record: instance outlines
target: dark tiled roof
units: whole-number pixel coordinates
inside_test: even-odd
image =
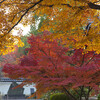
[[[0,78],[0,82],[22,82],[26,79],[21,78],[17,80],[15,79],[13,79],[2,77]]]

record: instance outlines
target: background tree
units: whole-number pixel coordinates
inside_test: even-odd
[[[34,15],[35,21],[35,23],[32,23],[30,26],[29,36],[31,34],[37,35],[39,34],[43,34],[42,30],[41,32],[39,31],[42,26],[43,22],[46,18],[46,15],[40,16]]]
[[[51,41],[48,39],[43,38],[48,34],[52,34],[51,33],[46,31],[43,35],[37,35],[39,36],[30,35],[32,36],[28,38],[28,43],[30,44],[30,48],[27,48],[28,52],[29,52],[28,55],[27,55],[20,59],[18,64],[6,64],[3,69],[3,70],[6,74],[7,72],[9,77],[14,79],[23,78],[28,79],[22,84],[29,84],[33,82],[36,84],[37,92],[40,94],[49,90],[56,89],[61,90],[71,97],[72,99],[73,100],[77,100],[77,98],[71,92],[71,90],[75,91],[79,96],[79,100],[82,100],[82,96],[85,96],[85,100],[89,100],[88,99],[90,95],[90,92],[95,92],[96,94],[99,90],[100,76],[100,54],[97,54],[93,51],[89,52],[85,54],[83,49],[74,49],[70,56],[68,56],[68,53],[69,49],[64,47],[61,45],[57,43],[57,40]],[[85,90],[86,88],[86,92]]]
[[[0,78],[5,76],[3,72],[2,71],[3,67],[6,63],[10,63],[13,64],[18,63],[16,61],[20,56],[21,58],[21,53],[18,53],[18,46],[15,46],[15,50],[13,52],[9,52],[9,53],[5,55],[1,55],[0,58]]]
[[[25,49],[30,47],[30,44],[26,41],[28,41],[28,37],[32,34],[36,35],[43,34],[43,32],[39,32],[39,28],[40,29],[42,24],[45,19],[45,15],[41,17],[40,17],[36,15],[34,16],[35,18],[35,23],[31,24],[30,27],[30,31],[27,33],[28,34],[23,36],[22,34],[20,38],[21,40],[24,44],[24,46],[23,47],[19,47],[18,50],[18,52],[24,54],[22,55],[26,55],[28,53]]]
[[[1,76],[0,77],[4,77],[3,73],[4,74],[2,71],[3,66],[7,63],[9,63],[13,64],[17,63],[18,59],[24,55],[25,55],[29,52],[25,51],[26,48],[30,47],[30,46],[27,41],[28,35],[24,35],[26,36],[22,36],[20,37],[22,42],[24,43],[24,46],[23,47],[19,47],[16,45],[13,46],[14,50],[11,52],[12,51],[9,52],[8,50],[8,53],[4,55],[0,55],[0,70]],[[11,48],[6,48],[9,49]],[[4,52],[3,51],[3,53],[4,53]]]
[[[30,46],[27,41],[28,41],[27,37],[28,39],[28,35],[24,35],[26,36],[22,36],[20,37],[22,42],[24,43],[24,46],[22,47],[18,47],[18,53],[22,55],[26,55],[28,53],[25,49],[30,47]]]

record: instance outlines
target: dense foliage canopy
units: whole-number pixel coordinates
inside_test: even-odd
[[[61,43],[68,47],[69,47],[69,45],[73,48],[78,48],[76,49],[83,48],[81,49],[88,48],[84,51],[91,51],[93,50],[97,52],[95,53],[100,53],[100,33],[99,35],[100,30],[99,25],[100,27],[99,16],[99,12],[100,8],[99,1],[97,0],[1,0],[0,3],[0,33],[1,31],[0,38],[0,45],[1,51],[5,49],[3,48],[6,46],[11,46],[13,43],[13,37],[8,33],[11,33],[12,29],[14,29],[16,25],[20,22],[24,24],[30,24],[35,22],[35,15],[41,16],[46,15],[46,21],[45,19],[40,30],[53,30],[54,33],[50,36],[48,37],[52,39],[54,39],[52,38],[61,39]],[[84,27],[88,26],[87,27],[87,28]],[[11,45],[9,44],[12,43]],[[91,29],[90,27],[91,25]]]
[[[7,73],[10,78],[18,78],[22,77],[27,79],[26,82],[22,82],[25,84],[34,82],[35,83],[36,83],[37,90],[40,92],[47,91],[51,89],[59,89],[64,91],[69,95],[75,100],[76,100],[74,96],[70,93],[70,89],[74,90],[80,96],[80,100],[81,100],[82,95],[84,95],[86,100],[88,100],[89,94],[92,90],[97,92],[99,90],[100,76],[100,27],[100,4],[99,6],[100,1],[98,0],[1,0],[0,3],[0,33],[1,31],[0,38],[0,53],[5,53],[11,51],[16,39],[17,39],[21,46],[21,44],[22,44],[18,36],[13,36],[12,33],[13,29],[15,29],[18,24],[21,23],[24,25],[32,24],[36,25],[36,18],[38,15],[37,23],[40,22],[39,26],[39,29],[40,33],[43,32],[43,35],[39,35],[37,34],[37,30],[33,32],[38,36],[32,35],[29,37],[28,42],[30,44],[30,48],[27,48],[28,54],[24,56],[19,60],[18,64],[6,64],[4,67],[3,71]],[[87,94],[85,92],[84,94],[84,89],[88,89]],[[77,90],[81,89],[81,94],[79,94]],[[43,18],[42,23],[40,21],[40,18]],[[47,31],[49,30],[50,32]]]
[[[71,52],[68,48],[63,47],[62,45],[58,44],[56,40],[52,41],[48,40],[50,39],[45,39],[46,34],[50,34],[50,32],[44,32],[44,35],[37,36],[31,35],[31,37],[29,37],[28,42],[30,44],[30,48],[27,48],[27,49],[29,53],[20,59],[18,64],[9,64],[9,63],[4,66],[3,71],[7,73],[10,78],[18,79],[19,78],[25,78],[26,80],[26,81],[22,83],[27,84],[29,84],[33,82],[36,83],[36,86],[38,93],[42,93],[52,89],[56,89],[61,90],[65,92],[72,97],[73,100],[78,100],[74,98],[69,91],[71,89],[75,90],[76,92],[79,88],[81,91],[80,97],[81,99],[82,95],[86,96],[86,100],[88,100],[89,95],[90,91],[95,90],[96,92],[99,91],[100,75],[100,54],[97,54],[93,51],[91,51],[85,54],[83,54],[84,50],[82,49],[75,49]],[[87,88],[88,91],[87,94],[85,94],[84,93],[84,88]]]

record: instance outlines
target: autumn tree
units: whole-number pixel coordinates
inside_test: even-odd
[[[17,64],[17,59],[21,57],[23,54],[24,53],[17,51],[19,50],[18,46],[15,45],[14,48],[16,49],[12,52],[10,52],[4,55],[1,55],[0,58],[0,76],[1,74],[0,78],[3,77],[4,77],[4,73],[2,72],[3,66],[7,63],[13,64]]]
[[[0,48],[4,50],[4,46],[6,45],[7,47],[8,43],[13,43],[11,37],[10,33],[12,33],[12,30],[20,23],[24,24],[22,25],[30,24],[35,22],[35,18],[33,16],[37,15],[40,16],[46,15],[46,19],[42,24],[40,31],[49,30],[51,30],[52,29],[54,33],[49,36],[49,38],[54,39],[62,39],[62,44],[63,44],[67,47],[72,46],[72,48],[78,48],[76,49],[82,48],[83,50],[86,46],[88,48],[84,51],[86,52],[94,50],[96,53],[100,53],[100,36],[99,34],[100,30],[99,25],[100,27],[99,18],[99,13],[100,7],[99,3],[100,1],[96,0],[47,0],[49,1],[45,0],[1,0],[0,3],[0,30],[1,34],[0,35],[1,44]],[[85,27],[88,26],[89,23],[91,23],[91,28],[88,29],[90,30],[86,30]]]
[[[45,31],[43,35],[37,35],[39,36],[30,35],[32,36],[28,38],[28,43],[30,44],[30,48],[25,49],[28,50],[29,53],[22,58],[20,59],[18,64],[6,64],[3,69],[4,72],[9,74],[8,75],[8,76],[13,79],[24,78],[27,80],[23,82],[24,86],[25,84],[29,84],[33,82],[36,84],[37,92],[40,94],[46,92],[46,91],[56,89],[61,90],[71,97],[72,100],[78,100],[70,91],[73,90],[78,96],[79,94],[79,100],[81,100],[83,95],[85,98],[85,100],[88,100],[90,95],[90,92],[93,92],[98,93],[99,89],[100,79],[100,54],[96,54],[96,52],[95,51],[91,51],[87,53],[84,54],[84,50],[82,49],[73,49],[73,51],[71,53],[69,49],[65,47],[60,44],[58,44],[57,40],[50,41],[49,39],[45,39],[44,37],[48,35],[46,34],[52,34],[49,32]]]
[[[14,64],[17,63],[17,60],[24,55],[25,55],[29,52],[25,51],[25,49],[30,47],[30,46],[27,41],[27,37],[28,39],[29,35],[23,35],[25,36],[21,36],[20,38],[22,42],[24,45],[23,47],[17,45],[13,45],[14,50],[12,51],[11,49],[10,53],[8,49],[8,52],[8,53],[4,55],[2,55],[4,54],[0,55],[0,72],[2,75],[2,71],[1,70],[6,63]],[[11,48],[7,48],[9,49]]]
[[[11,34],[13,29],[20,23],[27,25],[28,24],[35,23],[35,15],[39,16],[43,16],[46,15],[45,19],[42,24],[42,26],[40,30],[40,32],[46,30],[52,30],[52,34],[47,32],[48,36],[42,40],[41,39],[42,35],[41,37],[36,37],[32,36],[29,40],[29,42],[31,45],[28,56],[25,56],[19,64],[20,65],[6,65],[5,68],[5,72],[11,72],[10,77],[14,78],[21,77],[32,79],[31,83],[32,82],[36,82],[37,84],[37,88],[41,87],[42,86],[46,89],[48,90],[49,89],[45,87],[47,86],[51,86],[54,88],[59,85],[60,90],[64,86],[63,90],[70,86],[76,89],[80,87],[81,87],[82,93],[84,93],[84,87],[87,87],[90,92],[94,86],[96,91],[96,86],[98,86],[99,81],[98,76],[99,78],[99,68],[98,71],[95,67],[99,66],[100,41],[100,33],[99,35],[100,30],[99,25],[100,27],[99,18],[99,13],[100,7],[99,3],[100,1],[96,0],[3,0],[1,1],[0,2],[0,9],[1,7],[0,16],[0,26],[1,32],[0,37],[1,43],[0,48],[1,46],[1,51],[4,52],[5,48],[8,46],[12,46],[13,42],[11,41],[15,39]],[[69,77],[66,72],[67,69],[70,74],[70,79],[72,78],[72,82],[71,79],[69,84],[67,79],[67,81],[61,81],[60,78],[65,79]],[[68,50],[65,49],[69,47],[72,49],[72,56],[67,56]],[[66,47],[58,46],[58,43],[62,45]],[[11,76],[12,74],[11,73],[15,73],[16,76]],[[50,82],[53,79],[52,84],[48,81],[47,81],[49,78]],[[86,97],[86,100],[88,99],[89,92]],[[65,91],[70,95],[69,91],[67,91],[68,89]],[[34,41],[31,41],[31,38],[35,38],[34,39]],[[47,74],[47,70],[49,71],[50,75]],[[79,83],[79,78],[80,80],[80,84],[73,84],[76,83]],[[48,82],[46,85],[42,80],[45,80],[45,83]],[[95,76],[97,80],[94,83]],[[77,55],[78,56],[73,57],[76,53]],[[18,71],[14,71],[14,69],[18,69]],[[80,95],[80,100],[81,100],[82,95]],[[54,73],[52,76],[50,72]],[[75,100],[75,99],[72,95],[71,97]],[[7,69],[7,66],[11,66],[10,68],[8,67]],[[30,73],[26,75],[26,73],[30,72]],[[63,84],[64,82],[68,85]],[[92,55],[94,54],[94,55],[92,59]],[[60,74],[58,73],[64,73],[62,74],[58,75]],[[77,76],[78,72],[80,74]],[[84,58],[84,57],[88,57],[89,58]],[[51,66],[52,67],[47,67],[47,66]],[[29,71],[33,71],[32,73]],[[33,77],[31,77],[31,73]],[[51,77],[47,77],[51,75]],[[75,79],[75,82],[73,83],[73,82]],[[68,60],[73,59],[70,61]],[[36,42],[35,39],[37,40]],[[54,40],[56,39],[57,41]],[[62,50],[64,49],[65,51]],[[68,63],[66,62],[69,61]],[[92,68],[89,67],[91,66]],[[48,68],[46,69],[43,68]],[[91,69],[93,68],[94,70]],[[71,71],[68,70],[70,69]],[[24,72],[22,73],[19,72]],[[39,76],[39,81],[38,79]],[[41,82],[41,86],[40,85]]]

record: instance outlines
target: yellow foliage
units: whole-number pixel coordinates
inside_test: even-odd
[[[97,6],[99,3],[99,1],[97,0],[6,0],[2,1],[4,0],[0,1],[0,43],[0,47],[1,53],[4,52],[4,53],[12,49],[5,49],[5,47],[13,48],[13,44],[14,46],[12,39],[16,40],[15,39],[15,37],[11,37],[13,36],[10,34],[12,29],[20,22],[24,24],[25,25],[30,24],[35,22],[35,19],[32,17],[36,14],[39,16],[47,15],[47,19],[44,21],[40,30],[41,31],[48,30],[50,31],[51,29],[55,32],[48,37],[52,40],[53,39],[61,39],[60,42],[66,46],[68,46],[66,47],[72,46],[72,48],[85,48],[85,46],[88,45],[87,47],[88,48],[84,50],[87,51],[85,52],[94,50],[98,53],[100,53],[100,39],[99,41],[100,35],[100,20],[99,13],[100,15],[100,6],[98,9]],[[92,22],[90,31],[86,30],[85,29],[85,28],[89,22]],[[21,46],[24,44],[18,38],[18,45]],[[29,16],[30,14],[30,18]]]
[[[45,38],[50,38],[51,41],[55,39],[59,39],[57,40],[66,47],[71,47],[71,49],[77,48],[76,49],[82,48],[83,50],[84,48],[84,53],[86,53],[93,50],[94,51],[98,54],[100,53],[100,7],[99,5],[99,9],[97,5],[100,3],[99,0],[0,0],[0,54],[6,54],[14,50],[14,45],[22,46],[24,45],[21,41],[19,37],[14,36],[13,37],[11,33],[12,31],[18,23],[21,23],[25,25],[35,23],[34,15],[43,16],[44,14],[47,15],[46,18],[47,19],[43,21],[40,31],[44,31],[46,30],[50,31],[51,29],[53,30],[53,34],[49,35],[50,36]],[[48,90],[52,89],[52,87],[48,87],[45,89],[43,88],[43,84],[42,81],[40,86],[39,84],[37,88],[38,96],[39,96],[44,92],[48,91]],[[87,27],[88,23],[91,23],[91,28],[90,28],[86,30],[86,25]]]
[[[0,41],[0,54],[3,54],[4,55],[15,50],[15,45],[17,45],[21,47],[24,46],[23,42],[21,41],[19,37],[13,36],[9,34],[7,35],[6,36],[1,38]]]
[[[41,27],[40,31],[47,30],[51,31],[49,30],[53,29],[54,33],[49,36],[50,39],[59,39],[60,42],[64,45],[68,47],[71,46],[73,50],[73,48],[78,48],[76,49],[83,48],[84,50],[84,52],[92,51],[93,50],[97,52],[95,53],[100,53],[100,33],[100,23],[99,10],[91,9],[88,5],[89,2],[96,2],[96,0],[70,0],[69,3],[72,7],[65,6],[60,5],[56,7],[57,6],[51,7],[53,8],[48,8],[47,11],[45,11],[49,16],[48,15],[49,20],[43,22],[43,26]],[[91,22],[91,26],[90,30],[87,30],[85,29],[88,24]],[[50,9],[50,12],[48,12],[48,9]],[[55,9],[61,9],[60,11]],[[53,20],[50,19],[53,18]],[[44,9],[46,10],[45,7]],[[52,12],[51,14],[49,13]],[[87,49],[86,47],[87,45]],[[44,12],[43,13],[44,15]],[[55,23],[57,24],[54,24]]]

